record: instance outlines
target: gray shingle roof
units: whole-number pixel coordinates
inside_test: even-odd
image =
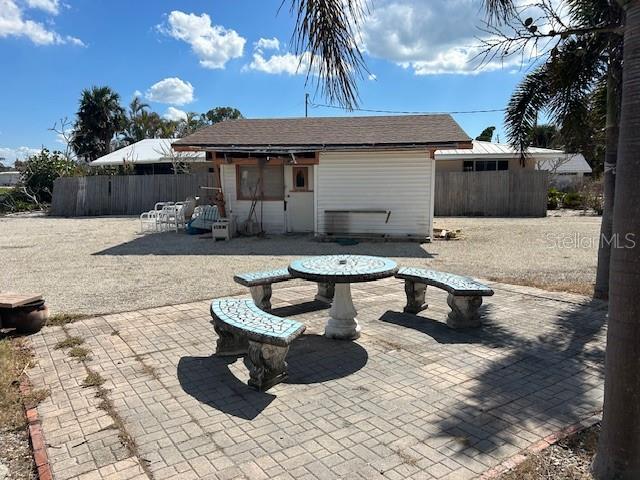
[[[432,115],[329,117],[264,119],[248,119],[230,120],[206,127],[189,136],[174,142],[174,146],[187,146],[216,148],[233,147],[239,148],[282,147],[322,147],[373,146],[446,145],[472,141],[449,114]]]

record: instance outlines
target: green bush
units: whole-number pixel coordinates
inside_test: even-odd
[[[21,212],[34,210],[38,208],[38,205],[22,191],[17,188],[4,192],[0,192],[0,214]]]
[[[39,202],[50,203],[52,195],[54,180],[62,176],[72,176],[77,174],[79,169],[76,163],[64,156],[61,152],[57,151],[51,152],[44,147],[41,152],[28,158],[25,163],[21,178],[22,184],[29,192],[37,198]]]
[[[583,199],[581,194],[577,192],[569,192],[564,195],[562,202],[564,208],[573,209],[578,209],[582,208],[583,204]]]
[[[558,208],[562,202],[565,193],[559,191],[555,187],[551,187],[548,192],[548,198],[547,209],[554,210]]]

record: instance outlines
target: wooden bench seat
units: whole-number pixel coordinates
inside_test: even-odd
[[[305,329],[304,325],[293,320],[272,315],[261,310],[249,299],[224,298],[215,300],[211,304],[212,323],[218,335],[216,350],[216,356],[226,356],[247,354],[250,378],[248,384],[256,389],[264,391],[286,379],[287,375],[285,358],[292,341],[303,333]]]
[[[261,309],[267,311],[271,310],[272,284],[289,281],[294,278],[286,267],[267,271],[253,272],[235,275],[233,281],[244,286],[249,287],[251,295],[256,306]],[[334,295],[334,284],[318,283],[318,292],[315,298],[326,303],[331,303]]]
[[[407,301],[404,311],[415,314],[429,307],[425,302],[426,286],[433,286],[449,292],[447,302],[451,309],[447,319],[447,325],[452,328],[476,327],[481,325],[479,309],[482,304],[482,297],[494,295],[494,291],[489,287],[471,278],[444,272],[413,267],[402,267],[394,277],[405,280],[405,290]]]

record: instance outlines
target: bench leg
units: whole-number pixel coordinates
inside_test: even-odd
[[[411,280],[405,280],[405,291],[407,300],[407,304],[404,308],[404,312],[409,313],[416,314],[425,309],[429,306],[425,302],[425,297],[427,285],[415,282]]]
[[[316,300],[326,303],[331,303],[334,297],[335,291],[335,284],[329,283],[318,283],[318,292],[315,297]]]
[[[256,286],[250,287],[250,292],[253,300],[256,306],[262,310],[267,311],[271,310],[271,304],[270,300],[272,295],[272,287],[270,283],[266,285]]]
[[[284,347],[249,341],[249,347],[247,357],[250,377],[248,385],[260,391],[264,391],[281,382],[287,378],[287,365],[285,358],[289,348],[288,346]]]
[[[481,324],[479,309],[482,304],[482,296],[455,296],[449,293],[447,300],[448,305],[451,307],[447,320],[447,324],[451,329],[464,328],[479,327]]]
[[[218,336],[216,347],[216,356],[232,356],[243,355],[247,353],[249,347],[249,343],[246,337],[233,333],[220,325],[215,317],[213,321],[214,328]]]

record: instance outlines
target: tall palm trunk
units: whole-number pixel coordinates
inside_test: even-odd
[[[605,132],[606,140],[606,147],[604,163],[604,206],[602,215],[596,279],[594,298],[607,299],[609,294],[609,285],[611,244],[613,225],[613,211],[615,190],[616,164],[618,152],[619,130],[620,85],[621,67],[619,60],[614,53],[610,52],[607,76],[607,99],[606,128]]]
[[[610,295],[606,361],[604,409],[601,435],[593,468],[595,476],[600,480],[619,479],[640,479],[640,208],[640,0],[626,0],[626,21],[624,37],[624,63],[617,173],[614,207],[613,232],[619,243],[611,250]]]

